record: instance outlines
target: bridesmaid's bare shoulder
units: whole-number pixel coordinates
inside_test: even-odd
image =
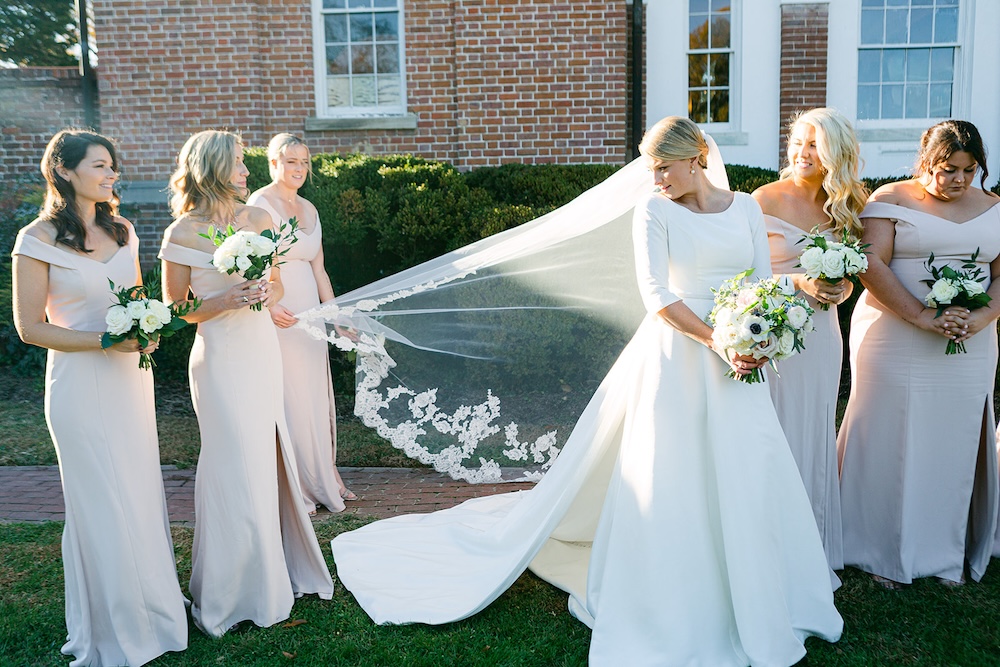
[[[798,217],[802,204],[799,190],[791,179],[783,179],[766,184],[756,189],[752,195],[761,207],[763,213],[783,220],[790,221]]]
[[[237,207],[235,213],[237,221],[237,227],[247,229],[259,233],[265,230],[271,229],[275,226],[272,217],[265,209],[254,206],[241,205]]]
[[[189,214],[183,214],[172,222],[165,230],[163,239],[165,243],[196,249],[202,244],[198,235],[199,230],[196,226],[193,217]]]
[[[925,191],[922,185],[914,179],[894,182],[885,184],[881,186],[872,193],[869,198],[869,203],[877,202],[905,206],[912,208],[912,202],[918,201],[923,195]]]
[[[37,218],[30,223],[24,226],[18,233],[20,235],[33,237],[49,245],[55,245],[55,240],[57,235],[55,227],[49,219]]]

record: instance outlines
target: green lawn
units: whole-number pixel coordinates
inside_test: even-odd
[[[532,666],[585,665],[590,631],[566,613],[566,595],[527,573],[495,603],[471,619],[441,627],[415,626],[375,627],[340,583],[331,602],[308,596],[296,602],[291,619],[305,623],[242,631],[213,641],[192,629],[188,651],[170,655],[151,663],[159,667],[221,665],[248,666],[384,667],[391,666]],[[827,666],[921,665],[996,666],[1000,660],[1000,562],[996,562],[983,583],[950,591],[932,581],[921,581],[902,592],[883,591],[857,570],[846,570],[844,585],[835,597],[847,625],[843,639],[834,646],[813,638],[807,641],[809,656],[800,665]],[[61,522],[39,525],[14,524],[0,526],[0,664],[6,666],[61,666],[67,663],[58,653],[65,634],[60,543]],[[329,517],[315,526],[332,572],[334,565],[326,544],[335,535],[365,523],[354,517]],[[180,578],[186,585],[190,570],[191,529],[173,528]]]

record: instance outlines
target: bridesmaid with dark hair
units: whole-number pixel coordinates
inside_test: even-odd
[[[169,651],[181,651],[188,645],[185,603],[177,579],[160,467],[151,373],[139,368],[138,352],[151,352],[155,345],[140,350],[136,340],[125,340],[102,350],[106,313],[112,301],[108,280],[123,288],[141,283],[137,238],[130,222],[117,215],[118,196],[113,189],[120,169],[114,145],[105,136],[75,129],[58,132],[47,146],[41,165],[48,189],[40,216],[20,231],[13,250],[14,323],[23,342],[47,348],[45,414],[58,457],[65,503],[65,524],[62,543],[68,639],[61,652],[75,657],[70,666],[142,665]]]
[[[915,178],[885,185],[874,192],[860,217],[864,226],[863,241],[869,244],[869,269],[859,277],[866,288],[853,311],[850,340],[852,390],[838,439],[841,473],[845,563],[871,573],[880,585],[895,590],[919,577],[935,577],[949,587],[963,584],[967,573],[978,582],[990,561],[998,503],[997,463],[994,436],[993,391],[998,355],[996,325],[1000,303],[1000,199],[984,188],[988,174],[985,149],[977,128],[967,121],[947,120],[928,129],[922,136]],[[933,252],[935,266],[949,265],[957,269],[978,251],[975,262],[987,280],[982,284],[993,300],[985,307],[973,310],[948,305],[940,316],[924,302],[930,288],[922,281],[932,278],[925,265]],[[945,355],[948,340],[965,344],[966,354]]]

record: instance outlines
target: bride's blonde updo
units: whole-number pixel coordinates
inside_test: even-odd
[[[699,127],[688,118],[677,116],[668,116],[657,123],[645,133],[639,147],[642,155],[661,161],[683,160],[697,157],[699,166],[707,169],[709,147]]]

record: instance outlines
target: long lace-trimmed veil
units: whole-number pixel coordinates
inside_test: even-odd
[[[554,461],[580,413],[645,315],[635,281],[631,222],[634,203],[654,186],[642,157],[562,207],[542,217],[355,290],[299,315],[297,326],[343,350],[357,350],[356,416],[407,455],[455,478],[478,483],[505,481],[537,481]],[[716,186],[728,188],[724,164],[714,141],[707,137],[710,147],[708,176]],[[343,327],[354,330],[356,341],[342,334]]]

